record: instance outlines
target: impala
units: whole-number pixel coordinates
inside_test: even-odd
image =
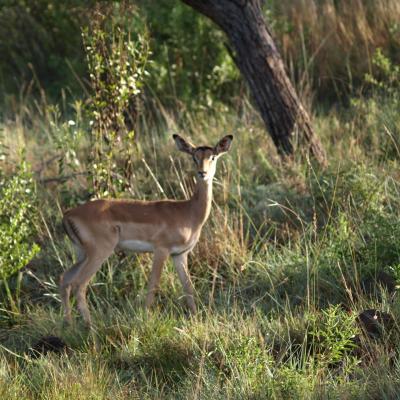
[[[77,306],[85,322],[90,325],[91,320],[86,298],[86,289],[91,278],[100,268],[102,264],[113,252],[116,248],[131,250],[135,252],[153,252],[154,258],[144,307],[149,308],[154,300],[155,293],[158,289],[163,265],[171,255],[183,287],[188,307],[193,314],[196,310],[193,288],[187,266],[188,254],[198,242],[202,228],[210,213],[212,198],[212,184],[218,157],[229,150],[233,138],[231,134],[222,138],[215,147],[204,146],[196,147],[178,135],[172,136],[179,150],[190,155],[195,163],[197,171],[197,182],[192,197],[187,200],[171,200],[149,201],[102,199],[88,202],[66,212],[63,218],[64,229],[76,248],[77,262],[68,270],[63,273],[60,280],[60,290],[66,321],[71,322],[70,294],[73,289],[77,302]]]

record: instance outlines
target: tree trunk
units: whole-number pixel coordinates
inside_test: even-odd
[[[226,33],[230,43],[232,57],[248,84],[267,129],[281,155],[293,155],[295,145],[311,153],[321,165],[326,165],[326,156],[323,148],[311,125],[310,118],[301,103],[286,73],[283,62],[264,20],[259,0],[181,0],[209,18],[214,22]]]

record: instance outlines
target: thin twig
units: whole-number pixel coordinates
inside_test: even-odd
[[[38,182],[45,185],[45,184],[54,183],[63,183],[69,180],[78,176],[85,176],[89,175],[89,172],[87,171],[83,171],[85,172],[79,172],[67,175],[52,177],[40,179],[39,178]]]
[[[33,172],[36,174],[40,176],[45,168],[47,167],[52,163],[57,160],[57,161],[61,159],[61,154],[57,154],[55,155],[54,155],[48,159],[42,162],[41,161],[40,167],[39,167]]]

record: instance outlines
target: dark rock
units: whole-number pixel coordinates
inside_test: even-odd
[[[56,336],[47,336],[42,338],[35,344],[30,348],[28,353],[31,358],[37,358],[43,355],[45,355],[51,352],[58,354],[60,354],[68,351],[69,349],[66,343],[60,338]]]

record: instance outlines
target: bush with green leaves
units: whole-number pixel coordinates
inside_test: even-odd
[[[399,139],[400,127],[398,116],[398,112],[400,105],[400,64],[397,64],[384,54],[382,50],[378,49],[373,56],[372,63],[374,67],[374,72],[365,75],[364,82],[365,89],[363,95],[359,97],[351,99],[351,104],[350,111],[352,115],[356,115],[355,124],[355,129],[362,131],[362,139],[364,148],[369,154],[373,151],[377,151],[381,159],[397,159],[400,155],[400,143]],[[353,118],[350,114],[348,118]]]
[[[350,353],[356,348],[355,337],[360,332],[355,322],[355,315],[349,313],[342,309],[340,305],[332,305],[318,313],[309,314],[310,328],[310,338],[317,361],[320,365],[329,366],[338,366],[338,364],[345,362],[347,367],[355,367],[358,361]]]
[[[51,98],[59,98],[61,90],[67,87],[75,94],[82,95],[82,88],[75,76],[85,76],[87,71],[83,60],[83,51],[80,38],[80,26],[87,23],[88,11],[94,4],[93,0],[83,2],[79,0],[58,1],[50,0],[3,0],[0,4],[0,51],[2,55],[0,63],[0,87],[7,93],[18,93],[25,83],[27,90],[31,90],[33,85],[27,85],[32,79],[45,88],[47,96]]]
[[[127,185],[133,171],[131,161],[132,155],[135,121],[137,112],[136,105],[137,97],[140,93],[144,78],[147,73],[146,66],[150,53],[148,40],[146,34],[133,36],[127,26],[127,20],[134,17],[135,13],[134,8],[122,4],[119,9],[112,6],[99,7],[93,14],[92,20],[88,28],[83,29],[82,35],[86,54],[92,92],[90,99],[89,114],[91,121],[92,158],[91,169],[93,189],[96,194],[105,196],[110,194],[117,196]]]
[[[184,104],[190,107],[203,106],[214,108],[219,101],[230,103],[241,93],[242,80],[239,72],[226,48],[227,42],[222,31],[215,26],[211,21],[181,2],[159,1],[144,1],[140,0],[139,7],[140,16],[146,23],[150,32],[153,60],[149,84],[165,104]]]
[[[14,175],[6,175],[0,174],[0,278],[5,284],[7,279],[28,264],[39,251],[39,246],[32,241],[36,233],[37,211],[38,204],[34,179],[26,163],[22,162]],[[6,283],[6,291],[8,287]]]

